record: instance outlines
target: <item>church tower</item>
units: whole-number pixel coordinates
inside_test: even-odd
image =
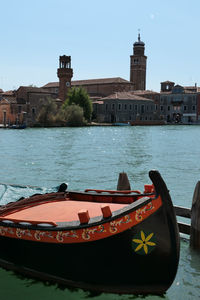
[[[71,86],[71,80],[73,76],[73,70],[71,67],[71,56],[68,56],[64,55],[59,57],[59,67],[57,70],[57,75],[59,79],[59,100],[60,98],[63,102],[66,100],[67,96],[68,90]]]
[[[145,90],[146,88],[146,62],[147,58],[144,54],[145,48],[145,43],[140,40],[140,32],[138,35],[138,41],[134,43],[133,48],[133,55],[130,56],[130,83],[131,81],[134,85],[134,90]]]

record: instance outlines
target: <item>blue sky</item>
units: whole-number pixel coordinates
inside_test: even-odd
[[[0,20],[0,86],[4,91],[17,88],[21,85],[32,85],[41,86],[49,82],[58,81],[57,74],[59,55],[71,55],[74,74],[73,80],[97,78],[120,77],[129,80],[130,56],[133,51],[133,44],[137,39],[138,31],[140,27],[141,38],[145,43],[145,52],[148,57],[147,64],[147,89],[160,91],[160,81],[171,80],[180,85],[193,85],[197,83],[200,87],[200,41],[199,37],[200,19],[199,15],[200,7],[200,0],[194,0],[111,0],[0,0],[1,15]]]

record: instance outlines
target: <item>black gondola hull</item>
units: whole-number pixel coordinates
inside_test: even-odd
[[[172,250],[173,245],[170,242],[170,233],[167,232],[165,224],[161,226],[156,224],[162,224],[164,216],[161,209],[150,218],[138,225],[124,232],[111,237],[96,241],[78,244],[58,244],[35,242],[9,238],[5,237],[0,238],[1,247],[0,252],[0,256],[4,263],[4,267],[6,267],[5,261],[13,263],[19,272],[26,273],[24,269],[29,269],[30,274],[40,278],[42,273],[46,280],[47,279],[61,283],[69,284],[73,283],[74,286],[86,287],[100,291],[106,291],[122,293],[162,293],[167,290],[173,281],[176,273],[177,265],[177,256]],[[140,251],[144,253],[137,254],[134,249],[133,237],[140,235],[142,230],[146,236],[153,232],[156,237],[155,244],[155,248],[149,254],[145,254],[144,249]],[[158,218],[158,223],[154,221]]]
[[[95,240],[76,243],[51,243],[40,241],[36,241],[26,240],[22,238],[13,238],[4,236],[0,236],[0,263],[3,267],[17,271],[24,274],[70,286],[101,292],[140,294],[163,294],[171,285],[176,275],[179,259],[179,236],[175,214],[167,188],[157,174],[150,174],[162,200],[162,204],[156,211],[140,222],[119,233]]]

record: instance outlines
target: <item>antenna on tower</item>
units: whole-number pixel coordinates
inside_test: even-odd
[[[140,42],[140,29],[138,29],[138,42]]]

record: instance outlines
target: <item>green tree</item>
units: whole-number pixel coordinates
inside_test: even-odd
[[[72,127],[78,126],[82,126],[86,125],[86,121],[84,117],[83,108],[82,109],[79,105],[71,104],[73,105],[69,105],[63,110],[62,111],[63,118],[61,119],[65,120],[67,126],[74,126]]]
[[[92,102],[89,96],[86,91],[86,90],[81,87],[77,88],[73,87],[75,88],[71,88],[68,93],[67,99],[64,104],[63,106],[64,110],[67,106],[74,104],[80,106],[83,110],[84,118],[88,121],[92,120],[91,119],[92,113]]]
[[[37,122],[43,126],[51,126],[55,125],[56,121],[56,117],[57,113],[58,110],[57,105],[53,99],[49,98],[45,99],[41,99],[41,106],[40,111],[36,119]]]

